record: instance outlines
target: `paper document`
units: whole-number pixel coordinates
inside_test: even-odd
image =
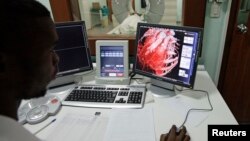
[[[199,100],[190,98],[180,95],[174,97],[166,99],[166,105],[164,106],[172,107],[173,110],[174,108],[174,112],[176,112],[179,116],[183,118],[184,121],[186,115],[189,110],[189,109],[196,108],[201,109],[205,109],[209,108],[209,107],[206,97],[204,101],[202,101],[199,99],[197,99]],[[209,112],[204,110],[205,111],[195,111],[195,110],[189,113],[186,123],[186,125],[193,127],[199,126],[202,122],[208,118]]]
[[[70,113],[68,113],[62,118],[51,132],[51,134],[47,137],[46,141],[99,141],[103,140],[104,134],[107,126],[108,120],[109,119],[101,116],[89,115]]]
[[[151,108],[142,109],[113,109],[113,110],[109,119],[109,122],[107,128],[106,134],[104,140],[105,141],[155,141],[155,133],[154,126],[153,109]]]

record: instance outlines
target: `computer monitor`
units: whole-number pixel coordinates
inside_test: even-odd
[[[155,24],[143,23],[138,23],[136,37],[136,49],[135,53],[136,55],[133,70],[134,73],[149,77],[151,78],[151,87],[153,91],[156,85],[157,89],[161,88],[164,90],[171,90],[163,93],[161,91],[157,94],[169,95],[175,95],[174,91],[174,85],[177,85],[190,88],[193,88],[195,80],[197,66],[198,62],[199,50],[201,48],[202,40],[203,29],[201,28],[180,26],[175,26]]]
[[[50,87],[58,86],[73,83],[75,78],[74,75],[82,72],[89,71],[93,69],[90,52],[89,48],[88,43],[87,33],[84,21],[78,21],[76,22],[70,22],[56,23],[56,29],[59,39],[57,44],[54,49],[55,51],[58,55],[60,59],[58,66],[59,71],[58,72],[55,80],[50,83],[49,86]]]
[[[114,84],[127,85],[129,82],[129,63],[128,49],[129,51],[128,44],[128,40],[97,40],[96,43],[96,83],[105,84]]]

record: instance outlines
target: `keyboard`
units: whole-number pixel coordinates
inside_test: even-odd
[[[74,88],[66,97],[62,102],[62,105],[73,106],[93,107],[104,108],[143,108],[146,93],[146,89],[145,85],[79,85]]]

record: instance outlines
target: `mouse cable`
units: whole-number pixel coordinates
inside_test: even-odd
[[[191,111],[212,111],[213,109],[213,105],[212,107],[211,101],[209,95],[209,93],[207,91],[203,90],[189,89],[187,89],[183,90],[183,86],[181,89],[179,89],[175,86],[174,85],[175,90],[181,91],[181,92],[190,90],[188,91],[191,91],[202,92],[206,94],[210,107],[211,108],[206,109],[194,108],[189,109],[187,113],[183,122],[179,128],[180,129],[183,127],[187,120],[188,116]]]

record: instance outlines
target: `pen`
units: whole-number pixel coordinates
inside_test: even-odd
[[[47,127],[52,123],[56,121],[56,119],[53,119],[53,120],[40,129],[34,133],[35,135],[39,133],[41,131]]]

